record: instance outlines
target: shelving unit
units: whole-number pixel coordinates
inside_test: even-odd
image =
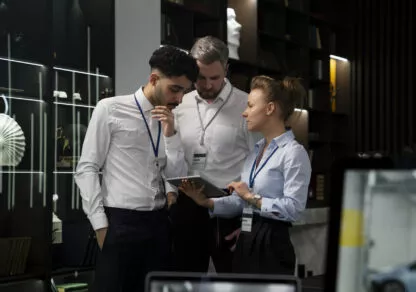
[[[82,209],[81,198],[73,179],[76,164],[80,155],[84,136],[93,110],[98,101],[114,94],[114,43],[107,40],[114,40],[114,4],[113,0],[97,1],[55,1],[45,0],[33,2],[25,0],[18,5],[9,1],[3,3],[1,14],[6,30],[0,32],[0,92],[8,103],[8,115],[16,120],[24,132],[26,144],[22,161],[17,166],[0,166],[0,291],[7,287],[7,291],[50,291],[51,280],[61,283],[75,281],[74,275],[90,274],[95,262],[97,246],[92,229]],[[9,244],[9,238],[30,238],[30,246],[26,263],[20,257],[10,258],[11,253],[24,254],[24,244]],[[0,97],[0,112],[6,109]],[[14,268],[5,269],[4,260]],[[24,17],[25,21],[11,21]]]
[[[161,40],[164,45],[169,44],[187,50],[191,48],[195,40],[199,37],[210,35],[217,37],[225,41],[227,40],[226,9],[226,0],[213,0],[209,1],[185,0],[176,1],[172,0],[161,0],[161,13],[162,17],[161,30]]]
[[[249,1],[229,0],[227,5],[236,11],[237,20],[242,26],[239,52],[241,60],[230,60],[229,77],[233,84],[243,90],[248,91],[251,78],[257,75],[265,74],[275,78],[286,76],[300,77],[308,93],[307,99],[299,106],[308,111],[308,130],[295,129],[297,127],[305,127],[305,123],[293,126],[298,135],[297,139],[301,141],[310,154],[313,172],[311,180],[310,195],[307,207],[320,207],[327,206],[331,190],[329,188],[330,175],[329,171],[331,163],[337,158],[347,155],[350,151],[349,120],[350,105],[349,88],[349,63],[345,64],[341,61],[337,61],[338,65],[336,72],[338,82],[337,86],[336,109],[332,108],[331,100],[330,55],[340,53],[348,57],[344,48],[348,38],[349,29],[332,21],[332,15],[328,15],[328,10],[324,11],[326,1],[296,0],[267,0]]]
[[[69,273],[85,269],[90,269],[95,263],[95,259],[98,252],[94,233],[82,209],[82,198],[73,178],[81,151],[84,138],[92,112],[99,100],[105,97],[106,88],[111,88],[111,79],[108,75],[100,74],[97,67],[94,73],[55,67],[53,71],[54,77],[54,92],[64,92],[67,97],[63,99],[56,95],[53,100],[54,125],[55,133],[53,180],[53,187],[54,201],[51,208],[57,219],[62,221],[62,235],[59,231],[52,234],[55,241],[52,250],[52,275],[61,274],[65,271]],[[73,94],[77,94],[75,99]]]

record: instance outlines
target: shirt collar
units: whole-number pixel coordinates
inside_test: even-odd
[[[220,101],[224,102],[226,100],[232,89],[232,85],[231,84],[227,78],[224,78],[224,80],[225,84],[216,98],[213,102],[214,103],[218,102],[216,101]],[[205,100],[201,97],[199,95],[196,90],[196,98],[197,102],[204,102]]]
[[[143,89],[141,86],[135,93],[135,96],[141,107],[143,111],[143,112],[147,112],[151,111],[154,107],[146,97],[144,94]]]
[[[282,147],[284,146],[295,139],[295,137],[291,129],[288,129],[287,131],[279,136],[274,138],[270,143],[270,146],[274,147],[275,146]],[[255,147],[257,150],[262,148],[264,146],[265,142],[265,137],[258,142],[256,143]]]

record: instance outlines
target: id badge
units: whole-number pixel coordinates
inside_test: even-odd
[[[246,232],[250,232],[252,231],[253,217],[253,209],[250,207],[246,207],[243,209],[242,220],[241,231]]]
[[[207,151],[202,147],[198,147],[195,151],[192,158],[192,162],[191,171],[194,172],[200,172],[204,171],[206,167],[207,157]]]

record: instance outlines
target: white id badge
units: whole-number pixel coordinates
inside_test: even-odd
[[[207,157],[207,150],[202,147],[197,147],[199,148],[195,150],[192,158],[192,162],[191,171],[194,172],[200,172],[204,171],[206,167]]]
[[[246,207],[243,209],[242,220],[241,231],[246,232],[251,232],[252,228],[253,218],[253,209],[250,207]]]

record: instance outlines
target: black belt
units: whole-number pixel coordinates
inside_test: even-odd
[[[268,223],[269,224],[280,225],[288,227],[292,227],[292,223],[291,222],[279,220],[268,218],[262,216],[261,217],[259,213],[254,213],[253,216],[253,223],[262,222]]]
[[[151,219],[149,220],[167,217],[168,213],[166,209],[164,208],[156,210],[142,211],[130,209],[119,208],[109,207],[105,207],[105,212],[108,217],[108,219],[112,219],[117,221],[121,221],[126,220],[130,222],[135,221],[142,222],[142,220]]]

